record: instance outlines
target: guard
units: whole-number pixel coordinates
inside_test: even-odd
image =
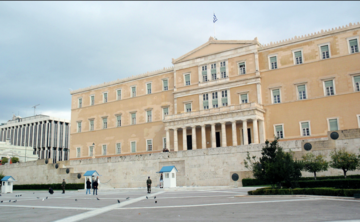
[[[147,184],[147,192],[150,193],[151,193],[151,188],[152,180],[150,178],[150,176],[149,176],[146,182]]]

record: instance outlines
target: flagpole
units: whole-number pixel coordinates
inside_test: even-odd
[[[213,22],[214,24],[214,40],[216,38],[215,35],[215,22]],[[213,15],[216,15],[214,13],[213,11]]]

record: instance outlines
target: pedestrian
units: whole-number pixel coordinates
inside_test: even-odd
[[[150,178],[150,176],[149,176],[146,182],[147,186],[147,189],[148,193],[151,193],[151,188],[152,180]]]
[[[93,195],[95,195],[95,192],[97,196],[98,183],[97,179],[96,179],[93,184]]]
[[[91,194],[91,189],[90,191],[91,187],[91,182],[89,178],[88,179],[86,183],[86,196],[88,193]]]
[[[160,179],[160,188],[163,188],[163,174],[161,172]]]
[[[54,192],[52,188],[50,186],[49,188],[49,193],[52,195]]]
[[[61,194],[65,194],[65,189],[66,183],[64,178],[61,186],[62,186],[63,193]]]

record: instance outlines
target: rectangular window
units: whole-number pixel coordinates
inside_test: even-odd
[[[191,112],[191,103],[189,103],[185,105],[186,109],[186,112]]]
[[[89,130],[92,131],[94,130],[94,120],[89,120]]]
[[[331,58],[330,57],[329,51],[329,47],[328,45],[324,45],[320,47],[321,51],[322,60],[323,59]]]
[[[147,122],[152,122],[152,111],[150,110],[148,111],[147,112]]]
[[[165,178],[169,178],[169,173],[165,173]]]
[[[121,143],[116,143],[116,152],[117,154],[121,154]]]
[[[186,74],[185,77],[185,84],[186,86],[190,85],[190,74]]]
[[[121,100],[121,90],[117,90],[117,100]]]
[[[78,101],[78,108],[82,108],[82,98],[79,98]]]
[[[136,97],[136,87],[134,86],[135,87],[131,87],[131,94],[132,92],[131,96],[133,97]]]
[[[77,154],[76,152],[77,158],[79,158],[81,157],[81,149],[79,148],[77,148]]]
[[[239,63],[239,71],[240,75],[245,74],[246,74],[245,63],[246,62],[241,62],[243,63]]]
[[[241,94],[241,104],[248,103],[248,94]]]
[[[103,145],[102,147],[102,151],[103,155],[107,155],[107,145]]]
[[[209,109],[208,94],[203,94],[203,108],[204,110]]]
[[[350,40],[349,41],[350,51],[351,53],[355,53],[359,52],[358,46],[358,42],[357,39],[352,39]]]
[[[147,94],[151,94],[152,90],[151,89],[151,83],[148,83],[147,86]]]
[[[107,129],[107,118],[103,118],[103,129]]]
[[[132,125],[135,125],[136,123],[136,113],[131,113],[131,121]]]
[[[216,80],[217,79],[216,72],[216,63],[212,64],[211,65],[211,72],[212,80]]]
[[[163,88],[164,86],[163,90],[166,91],[168,90],[168,80],[163,80]]]
[[[107,93],[103,93],[103,101],[105,104],[108,100],[107,96],[108,94]]]
[[[89,149],[89,156],[92,157],[93,156],[93,152],[94,146],[90,146]]]
[[[295,63],[296,64],[302,64],[302,52],[300,51],[296,51],[295,53],[294,51]]]
[[[93,106],[94,104],[94,95],[90,96],[90,105]]]
[[[163,148],[166,148],[166,137],[163,137]]]
[[[117,118],[117,127],[120,127],[121,125],[121,115],[119,115],[115,118]]]
[[[218,108],[218,93],[217,92],[213,92],[212,95],[212,102],[213,108]]]
[[[302,122],[301,125],[302,132],[302,136],[310,136],[310,131],[309,122]]]
[[[131,143],[131,152],[134,153],[136,152],[136,142],[134,141],[132,142]]]
[[[275,126],[276,134],[276,135],[279,139],[284,138],[283,129],[282,125],[277,125]]]
[[[276,104],[281,102],[280,97],[280,89],[274,89],[273,91],[272,89],[273,99],[273,103]]]
[[[307,98],[306,93],[306,89],[305,85],[298,85],[297,88],[298,90],[299,100],[303,100]]]
[[[228,105],[227,90],[224,90],[220,93],[222,93],[222,106],[227,106]]]
[[[163,108],[163,119],[165,119],[165,116],[169,115],[168,114],[169,108],[167,107],[165,108]]]
[[[271,70],[272,69],[277,69],[277,57],[275,56],[274,56],[270,57]]]
[[[207,82],[208,81],[207,76],[207,66],[205,65],[206,66],[202,66],[202,72],[203,82]]]
[[[330,96],[335,94],[334,93],[333,80],[328,80],[330,81],[326,81],[324,82],[325,86],[326,96]]]
[[[152,140],[147,140],[147,151],[152,151]]]
[[[222,62],[220,62],[220,68],[221,78],[227,78],[226,69],[226,62],[224,61]]]
[[[329,119],[329,125],[330,131],[337,131],[338,129],[338,120],[336,119]]]
[[[81,122],[78,122],[77,124],[78,128],[77,126],[78,131],[77,129],[78,134],[80,131],[81,133]]]
[[[355,90],[356,91],[358,91],[359,93],[360,89],[360,76],[354,76]]]

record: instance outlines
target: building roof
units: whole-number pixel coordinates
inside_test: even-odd
[[[171,172],[173,169],[174,167],[177,172],[178,172],[178,171],[175,166],[163,166],[159,172],[157,173]]]
[[[3,181],[15,181],[15,179],[11,176],[5,176],[0,180]]]
[[[100,174],[97,174],[99,173],[95,170],[91,170],[93,171],[85,171],[87,172],[83,175],[86,176],[100,176]]]

